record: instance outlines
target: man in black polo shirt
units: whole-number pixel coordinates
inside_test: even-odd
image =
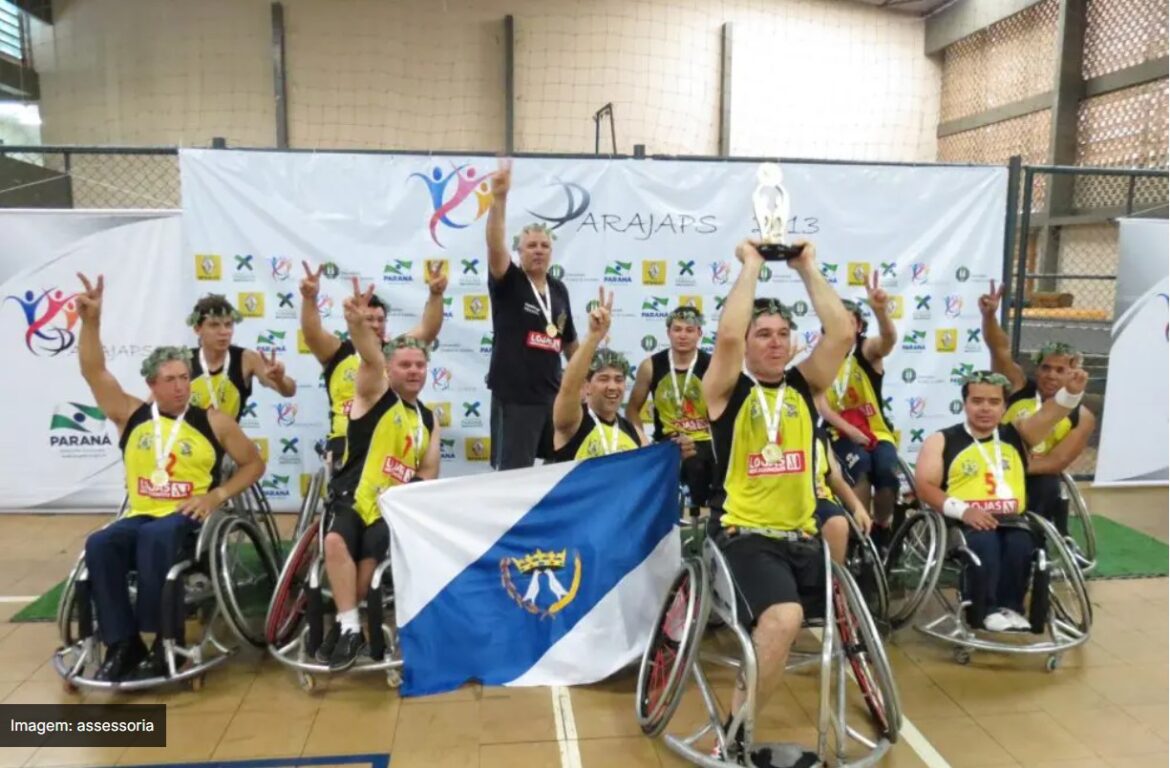
[[[552,251],[552,232],[543,224],[527,224],[514,240],[512,250],[518,251],[520,264],[513,263],[505,238],[506,201],[511,179],[511,162],[504,161],[492,179],[492,200],[486,230],[489,259],[489,288],[494,336],[487,386],[492,392],[491,415],[491,465],[498,470],[532,467],[547,431],[552,404],[558,392],[562,369],[561,356],[569,360],[578,345],[567,289],[563,283],[548,275]]]

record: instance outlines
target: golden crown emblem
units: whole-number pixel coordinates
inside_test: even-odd
[[[553,568],[558,569],[563,568],[566,562],[566,550],[555,552],[551,551],[547,552],[537,549],[536,551],[521,558],[513,558],[513,562],[520,573],[528,573],[539,568]]]

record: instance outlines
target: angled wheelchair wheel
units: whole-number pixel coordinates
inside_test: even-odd
[[[1095,568],[1097,561],[1097,545],[1092,518],[1086,502],[1074,479],[1067,472],[1060,475],[1063,488],[1062,496],[1067,496],[1068,506],[1068,536],[1066,541],[1082,572],[1087,573]]]
[[[896,743],[901,724],[900,704],[887,656],[873,619],[867,610],[864,597],[848,570],[834,562],[834,612],[838,636],[866,704],[881,735],[892,743]]]
[[[888,587],[881,557],[871,538],[864,534],[851,515],[846,515],[851,528],[851,535],[846,558],[846,566],[856,582],[875,621],[883,624],[887,622],[889,603]]]
[[[326,476],[326,467],[320,467],[310,480],[308,488],[302,503],[293,537],[293,544],[299,541],[304,531],[310,528],[322,502],[323,489],[325,488]]]
[[[1029,519],[1043,531],[1045,542],[1045,554],[1049,571],[1049,583],[1050,619],[1054,631],[1069,639],[1078,639],[1087,635],[1092,623],[1092,609],[1080,564],[1064,539],[1052,524],[1032,513],[1028,513]]]
[[[636,714],[643,732],[652,737],[660,734],[676,710],[682,697],[686,679],[695,660],[709,609],[710,597],[705,565],[700,558],[689,558],[684,561],[665,597],[639,668],[636,698]]]
[[[214,530],[209,554],[210,560],[211,581],[228,626],[241,641],[259,647],[265,644],[265,624],[268,608],[277,580],[276,566],[272,558],[269,543],[256,525],[248,519],[233,516],[225,519]]]
[[[887,619],[892,629],[898,629],[910,621],[938,584],[944,564],[946,530],[942,517],[928,510],[911,514],[893,535],[885,562],[885,572],[888,589],[888,604]]]
[[[85,557],[83,552],[74,566],[64,584],[58,605],[56,619],[59,638],[62,645],[66,647],[72,646],[82,638],[80,623],[80,605],[77,598],[78,582],[85,569]]]
[[[293,640],[300,630],[306,615],[308,603],[307,584],[311,569],[318,555],[319,533],[316,527],[310,527],[301,534],[284,564],[279,577],[268,608],[265,632],[266,640],[270,646],[281,647]]]

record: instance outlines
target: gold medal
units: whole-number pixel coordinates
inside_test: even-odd
[[[158,488],[168,487],[170,477],[166,470],[162,469],[155,469],[150,476],[150,482],[153,487]]]
[[[558,328],[555,324],[550,322],[546,327],[546,333],[549,337],[553,338],[557,337],[559,333]]]
[[[767,463],[772,464],[777,464],[783,460],[784,453],[781,447],[774,443],[767,443],[762,450],[762,454]]]

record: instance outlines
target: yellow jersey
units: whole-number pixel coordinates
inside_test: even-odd
[[[1042,405],[1035,380],[1029,379],[1023,388],[1009,396],[1007,403],[1007,409],[1001,423],[1006,425],[1013,424],[1036,413]],[[1062,441],[1079,423],[1080,407],[1074,409],[1057,423],[1043,441],[1032,447],[1031,452],[1044,455]]]
[[[595,458],[606,455],[611,452],[616,453],[640,448],[640,441],[636,431],[629,421],[619,414],[615,422],[611,423],[600,419],[595,423],[586,405],[582,405],[582,419],[577,431],[569,441],[558,450],[553,451],[551,463],[556,463]],[[616,448],[613,447],[616,439]]]
[[[340,347],[325,366],[323,372],[330,413],[330,430],[326,439],[344,438],[347,432],[348,416],[355,395],[357,370],[360,366],[360,359],[351,341],[346,340],[342,342]]]
[[[655,429],[655,441],[661,442],[675,435],[687,435],[697,442],[711,440],[707,408],[702,394],[701,381],[710,363],[710,354],[697,349],[693,369],[688,377],[686,369],[670,371],[669,348],[650,357],[652,369],[650,391]]]
[[[782,383],[755,383],[749,376],[741,373],[725,410],[712,424],[713,443],[717,464],[716,483],[724,495],[722,525],[795,531],[815,534],[816,479],[819,473],[815,448],[815,408],[809,386],[797,368],[787,370]],[[765,421],[775,409],[777,397],[782,397],[777,438],[780,453],[777,460],[769,460],[765,453],[770,442]]]
[[[977,441],[967,432],[963,423],[942,430],[944,436],[942,489],[949,496],[965,501],[976,507],[998,515],[1022,514],[1027,508],[1026,475],[1026,448],[1014,425],[998,425],[999,451],[1006,494],[1002,496],[997,493],[996,474],[993,470],[996,452],[993,436]]]
[[[191,374],[191,392],[190,405],[204,409],[214,407],[238,422],[251,394],[251,387],[249,382],[245,380],[243,363],[244,349],[234,345],[229,346],[226,364],[218,369],[205,375],[200,359],[198,348],[192,349]],[[214,402],[212,397],[214,391]]]
[[[882,405],[882,390],[883,374],[878,373],[862,352],[864,337],[860,337],[857,345],[838,371],[837,378],[825,393],[830,407],[856,426],[864,423],[870,432],[878,441],[895,442],[892,428],[884,415]],[[833,430],[834,438],[841,437]]]
[[[130,415],[120,440],[125,468],[125,479],[130,508],[127,516],[147,515],[159,518],[170,514],[182,503],[194,497],[205,495],[219,484],[223,450],[211,428],[206,410],[193,405],[188,407],[164,466],[169,478],[165,486],[153,486],[150,477],[156,471],[155,434],[151,404],[144,403]],[[176,419],[164,413],[160,415],[162,441],[165,445],[169,442]]]
[[[407,404],[390,388],[368,412],[357,419],[348,419],[345,457],[340,471],[333,481],[332,490],[335,497],[348,499],[367,526],[379,520],[378,497],[387,488],[411,482],[415,477],[432,439],[435,421],[432,411],[420,403]]]

